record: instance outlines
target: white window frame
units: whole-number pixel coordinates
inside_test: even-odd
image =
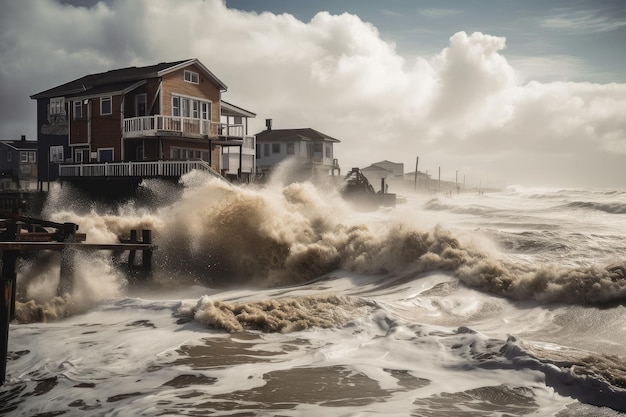
[[[36,161],[36,152],[34,151],[29,151],[28,154],[28,162],[35,163]]]
[[[102,96],[100,99],[100,115],[111,115],[112,113],[112,96]],[[109,110],[108,112],[104,112],[103,106],[106,101],[110,102],[109,103]]]
[[[55,97],[50,99],[49,110],[49,114],[52,115],[64,115],[66,114],[65,109],[65,98],[63,97]]]
[[[190,107],[190,103],[191,99],[185,97],[181,97],[181,113],[182,117],[184,117],[189,118],[191,113]]]
[[[181,112],[181,97],[177,95],[172,95],[172,116],[175,117],[180,117],[182,113]]]
[[[60,163],[64,162],[64,149],[62,145],[53,145],[55,146],[50,146],[50,162],[56,163]]]
[[[28,162],[28,152],[24,151],[21,151],[20,154],[20,162],[22,162],[23,163]]]
[[[201,119],[206,120],[211,120],[211,102],[207,101],[201,101]]]
[[[73,101],[73,118],[74,120],[78,119],[82,119],[82,101],[78,100],[77,101]]]
[[[112,156],[112,161],[115,161],[115,149],[112,147],[104,147],[102,148],[97,148],[98,162],[102,162],[100,160],[100,151],[109,151],[110,149]]]
[[[199,84],[199,73],[187,70],[184,70],[184,80],[187,82],[194,84]]]
[[[206,120],[211,121],[211,111],[212,101],[206,100],[196,97],[183,95],[175,93],[172,93],[172,117],[181,117],[195,119]],[[175,105],[177,101],[179,105]]]

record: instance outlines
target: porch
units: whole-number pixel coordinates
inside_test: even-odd
[[[164,135],[172,135],[198,137],[226,137],[243,138],[245,135],[245,126],[242,124],[232,124],[194,118],[159,115],[124,118],[122,134],[124,138],[137,138]]]
[[[108,178],[112,179],[135,178],[178,178],[194,170],[198,170],[207,172],[218,178],[223,179],[206,161],[198,160],[188,160],[184,161],[170,160],[160,160],[156,161],[134,161],[79,164],[63,164],[59,166],[59,178],[68,180],[82,178]]]

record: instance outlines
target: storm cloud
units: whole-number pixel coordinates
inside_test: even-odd
[[[86,74],[135,65],[139,66],[196,57],[230,87],[224,99],[258,114],[251,126],[252,134],[264,128],[264,118],[273,118],[275,128],[311,127],[343,141],[334,149],[344,170],[385,159],[404,163],[408,172],[419,154],[422,170],[442,166],[450,175],[459,170],[472,182],[480,180],[497,183],[564,186],[623,186],[626,170],[626,84],[602,84],[582,82],[539,82],[523,77],[506,55],[506,39],[498,34],[451,32],[446,48],[429,56],[400,56],[393,42],[384,39],[376,27],[353,14],[318,13],[306,23],[289,14],[255,13],[231,9],[221,0],[150,0],[101,2],[91,8],[63,5],[52,0],[4,1],[0,22],[0,90],[4,119],[0,128],[1,139],[17,139],[21,133],[36,139],[35,105],[29,96]]]

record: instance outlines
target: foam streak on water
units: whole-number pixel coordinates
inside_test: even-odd
[[[157,248],[152,281],[129,283],[121,267],[124,257],[109,252],[75,257],[75,282],[70,293],[56,295],[59,274],[57,254],[47,254],[22,260],[18,277],[17,321],[11,325],[7,382],[0,390],[0,414],[17,415],[402,415],[495,415],[614,416],[626,411],[626,328],[624,324],[626,292],[624,261],[626,221],[626,192],[619,190],[530,190],[518,188],[488,195],[462,194],[445,196],[409,194],[399,207],[366,212],[348,205],[333,186],[302,183],[236,187],[196,173],[185,178],[182,193],[156,181],[144,184],[154,199],[150,206],[131,201],[113,210],[86,204],[61,205],[65,201],[81,201],[77,192],[65,187],[52,192],[45,213],[53,221],[78,223],[90,242],[114,242],[131,229],[151,228]]]

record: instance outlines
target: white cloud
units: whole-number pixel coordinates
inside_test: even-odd
[[[426,8],[424,9],[418,9],[418,13],[424,17],[429,18],[439,18],[451,16],[461,14],[460,10],[451,9],[435,8]]]
[[[442,166],[463,171],[469,178],[504,177],[511,182],[538,181],[566,184],[574,181],[591,183],[592,175],[581,176],[581,166],[595,166],[595,185],[626,176],[626,168],[613,155],[623,154],[626,148],[626,84],[552,83],[522,82],[517,71],[504,54],[505,38],[479,33],[457,33],[451,36],[449,45],[433,58],[399,56],[394,44],[383,39],[376,27],[351,14],[333,15],[321,11],[307,24],[288,14],[250,13],[229,9],[220,0],[178,2],[171,0],[115,1],[110,7],[102,3],[91,9],[63,7],[49,0],[25,2],[6,2],[0,22],[0,92],[5,98],[2,111],[14,123],[2,125],[1,136],[8,139],[25,132],[34,137],[35,108],[28,96],[89,73],[128,66],[197,57],[230,87],[224,99],[259,114],[251,126],[255,132],[264,128],[264,118],[274,118],[274,128],[311,127],[343,141],[336,149],[342,167],[364,166],[383,158],[403,162],[409,169],[419,153],[422,168]]]
[[[626,26],[626,21],[603,15],[598,11],[586,10],[582,11],[578,10],[564,10],[552,16],[542,19],[542,26],[553,29],[566,30],[574,32],[605,32],[615,30]]]

